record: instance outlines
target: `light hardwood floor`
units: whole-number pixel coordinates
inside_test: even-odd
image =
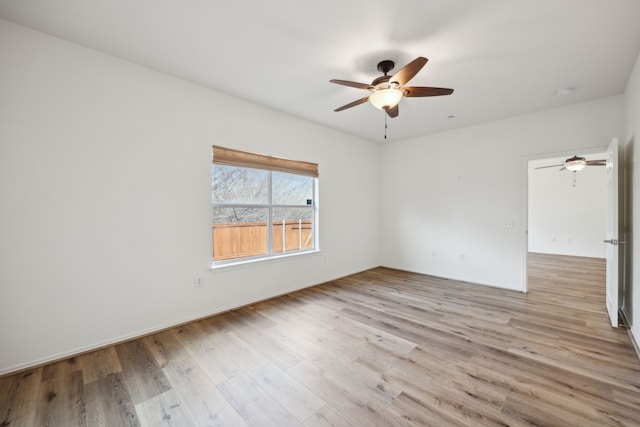
[[[246,426],[402,426],[409,425],[458,426],[495,425],[587,426],[640,425],[640,364],[625,330],[610,328],[604,306],[604,264],[601,260],[531,254],[528,294],[380,268],[88,354],[0,379],[0,426]]]

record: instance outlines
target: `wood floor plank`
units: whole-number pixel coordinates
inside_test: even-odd
[[[357,383],[350,383],[338,374],[324,368],[309,360],[305,360],[287,371],[302,383],[308,384],[310,388],[332,407],[341,414],[347,424],[358,426],[362,425],[381,426],[397,426],[406,425],[399,417],[388,411],[379,398],[375,398],[373,394],[361,393],[363,387],[358,388]]]
[[[250,377],[300,422],[304,421],[325,405],[325,402],[314,393],[278,367],[274,365],[268,364],[257,369],[254,369],[249,372]]]
[[[169,427],[184,426],[193,426],[197,425],[194,419],[191,418],[182,403],[180,398],[174,390],[168,390],[136,405],[135,407],[142,426],[165,426]]]
[[[43,368],[39,368],[4,378],[0,380],[1,387],[0,402],[0,426],[15,426],[19,425],[29,426],[33,425],[40,389]]]
[[[611,387],[613,395],[613,400],[617,403],[621,405],[633,408],[640,408],[640,392],[633,392],[627,389],[621,388],[613,384]]]
[[[505,391],[519,402],[523,401],[534,407],[542,409],[559,408],[553,412],[566,423],[582,423],[584,419],[597,420],[600,425],[615,425],[614,419],[626,425],[634,425],[633,417],[638,415],[636,410],[624,405],[618,405],[614,403],[612,390],[610,385],[591,378],[575,374],[567,374],[559,377],[546,365],[529,361],[526,365],[507,360],[508,356],[505,355],[504,363],[499,365],[495,362],[501,358],[497,354],[495,360],[485,365],[479,357],[474,359],[462,369],[473,379]],[[574,412],[581,415],[574,416]]]
[[[272,362],[277,365],[282,369],[286,369],[303,360],[303,357],[298,354],[295,350],[283,345],[278,339],[271,336],[269,332],[272,326],[266,328],[258,327],[250,323],[245,323],[242,315],[233,312],[223,317],[228,323],[229,327],[234,333],[245,341],[252,343],[253,347]]]
[[[640,362],[625,330],[610,327],[604,300],[604,260],[529,253],[529,293],[523,293],[385,268],[376,268],[307,289],[29,371],[0,378],[0,427],[45,425],[76,426],[144,426],[148,425],[229,426],[466,426],[640,426]]]
[[[232,345],[228,339],[226,330],[218,330],[214,333],[208,333],[206,329],[198,322],[183,326],[177,331],[176,335],[188,353],[199,365],[205,373],[215,384],[219,384],[236,375],[242,372],[242,368],[226,349]]]
[[[443,413],[439,412],[433,408],[425,404],[420,400],[403,391],[392,403],[391,410],[396,413],[411,426],[420,426],[439,427],[443,426],[454,427],[464,427],[467,425]]]
[[[230,356],[244,367],[244,371],[251,379],[300,422],[306,419],[326,403],[306,387],[297,381],[258,351],[253,348],[252,344],[244,341],[233,333],[229,333],[228,337],[234,345],[230,347]]]
[[[339,338],[338,334],[330,340],[325,337],[312,342],[299,337],[295,342],[306,351],[306,361],[312,363],[315,369],[331,373],[331,380],[349,385],[351,391],[358,390],[369,394],[370,399],[385,403],[389,402],[399,393],[384,377],[384,373],[373,368],[370,362],[369,355],[378,362],[392,364],[388,358],[395,358],[393,354],[388,352],[381,353],[368,350],[376,350],[372,344],[364,342],[353,343],[359,349],[357,353],[348,355],[336,350],[334,346],[327,344]],[[286,372],[299,372],[300,363]],[[312,381],[309,390],[315,390],[316,384]],[[305,379],[301,384],[310,384]],[[383,366],[379,364],[375,366]]]
[[[368,343],[380,348],[383,351],[388,351],[400,354],[406,354],[413,350],[417,345],[416,343],[385,331],[347,318],[343,320],[341,325],[336,328],[335,332],[344,335],[346,340],[350,342],[360,342],[364,344]]]
[[[290,349],[303,357],[303,361],[318,356],[330,357],[334,358],[336,364],[343,364],[355,359],[358,355],[353,353],[346,354],[342,352],[333,352],[330,348],[323,346],[322,339],[309,334],[305,334],[299,331],[293,330],[285,325],[278,325],[265,332],[278,341],[284,346]]]
[[[304,334],[308,334],[319,337],[323,336],[335,328],[335,322],[324,322],[314,316],[306,314],[296,306],[292,306],[291,302],[288,297],[284,297],[276,301],[272,300],[262,303],[257,306],[262,314],[275,322],[279,324],[285,325],[293,330]]]
[[[358,427],[355,425],[350,423],[337,411],[328,405],[325,405],[309,417],[304,423],[304,427]]]
[[[123,374],[123,380],[134,404],[137,404],[167,391],[172,388],[161,370],[157,365],[142,339],[118,345],[115,348],[119,358]]]
[[[189,354],[178,339],[175,330],[169,330],[145,337],[142,339],[150,353],[153,357],[157,365],[162,368],[168,363],[173,360],[180,359],[185,357]]]
[[[138,416],[129,394],[123,381],[121,373],[113,373],[85,384],[84,391],[84,395],[87,412],[87,426],[138,427],[140,424]]]
[[[51,426],[59,426],[78,427],[87,425],[83,381],[81,371],[77,370],[64,374],[56,370],[56,375],[42,381],[39,393],[34,421],[34,425]]]
[[[416,381],[416,375],[406,375],[401,372],[397,371],[389,374],[392,379],[400,384],[404,390],[423,406],[438,413],[440,417],[450,417],[465,425],[502,426],[509,425],[501,419],[499,412],[502,404],[498,405],[482,396],[474,396],[445,383],[430,381]]]
[[[220,426],[243,427],[247,425],[237,412],[220,392],[216,386],[200,367],[196,361],[190,358],[171,360],[163,367],[163,371],[170,382],[177,396],[197,426]]]
[[[82,368],[84,384],[87,384],[107,377],[112,374],[122,372],[122,368],[115,347],[110,347],[92,352],[78,357],[78,360]]]
[[[246,374],[240,374],[218,385],[218,388],[231,404],[245,420],[248,425],[255,426],[274,427],[301,426],[302,424],[297,420],[287,411],[268,393]]]
[[[81,359],[74,357],[68,359],[44,366],[42,370],[42,381],[46,381],[52,379],[63,377],[68,375],[82,370],[82,364],[78,361]]]

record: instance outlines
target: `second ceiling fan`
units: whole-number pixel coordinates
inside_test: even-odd
[[[537,167],[534,169],[539,169],[556,167],[560,167],[559,171],[568,170],[572,172],[576,172],[582,169],[586,166],[606,166],[606,159],[592,160],[587,160],[583,157],[575,156],[574,156],[565,160],[564,163],[552,165]]]
[[[369,90],[371,94],[333,110],[338,112],[364,103],[370,101],[375,107],[386,111],[389,117],[397,117],[399,113],[398,104],[403,97],[426,97],[448,95],[452,94],[454,89],[431,87],[405,86],[424,66],[429,59],[422,57],[418,57],[391,76],[387,75],[395,66],[394,61],[388,60],[381,61],[378,65],[376,69],[385,74],[375,79],[369,84],[355,82],[344,80],[332,79],[330,82],[360,89]]]

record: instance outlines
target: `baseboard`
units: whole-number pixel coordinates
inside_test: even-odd
[[[635,351],[638,358],[639,360],[640,358],[640,348],[636,339],[633,333],[632,327],[627,329],[631,341]]]
[[[626,315],[623,309],[619,308],[618,312],[619,326],[622,327],[626,328],[630,328],[630,324]]]
[[[384,265],[378,267],[407,273],[436,278],[436,279],[456,281],[458,282],[476,286],[480,286],[492,288],[501,290],[512,291],[520,293],[524,293],[522,289],[480,282],[475,282],[471,281],[461,278],[441,276],[433,274],[410,270],[405,269],[396,267],[392,267]]]

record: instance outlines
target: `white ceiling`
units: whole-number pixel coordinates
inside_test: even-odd
[[[622,93],[640,49],[640,0],[326,0],[310,2],[297,0],[243,1],[184,0],[1,0],[0,17],[70,41],[292,115],[377,142],[384,142],[384,114],[367,103],[338,113],[333,109],[367,95],[366,91],[328,83],[333,78],[368,83],[379,75],[375,65],[382,59],[395,60],[397,69],[420,55],[430,59],[426,67],[411,81],[411,85],[455,88],[453,96],[402,99],[399,118],[389,119],[388,141],[394,141]],[[557,90],[572,87],[570,95],[556,96]]]

